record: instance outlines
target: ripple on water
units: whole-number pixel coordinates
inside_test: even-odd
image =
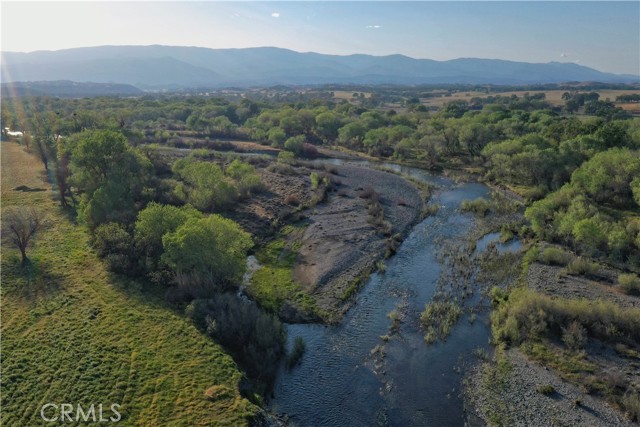
[[[489,195],[489,189],[481,184],[457,184],[446,178],[433,176],[422,170],[391,165],[394,169],[441,188],[432,196],[432,202],[442,207],[437,213],[418,224],[400,247],[397,254],[387,262],[385,275],[373,274],[356,299],[356,303],[338,326],[309,325],[288,325],[288,346],[298,335],[304,339],[307,349],[299,366],[290,371],[282,369],[275,385],[271,409],[279,413],[286,413],[297,426],[370,426],[379,425],[402,426],[460,426],[464,425],[462,400],[459,395],[462,375],[457,372],[462,360],[468,360],[473,349],[488,346],[489,332],[487,314],[480,314],[472,324],[465,317],[459,322],[445,343],[426,346],[418,320],[425,303],[432,298],[442,267],[437,260],[438,251],[442,249],[442,242],[465,234],[473,220],[470,215],[462,215],[459,210],[460,201]],[[386,314],[403,303],[407,318],[398,332],[386,345],[379,337],[389,332],[390,321]],[[372,357],[372,349],[384,343],[383,364]]]

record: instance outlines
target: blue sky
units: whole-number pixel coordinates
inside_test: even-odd
[[[2,49],[13,51],[54,50],[81,46],[162,44],[224,48],[275,46],[296,50],[345,55],[356,53],[383,55],[398,53],[417,58],[444,60],[465,57],[493,58],[532,62],[574,62],[608,72],[640,74],[640,2],[577,2],[573,1],[549,2],[376,1],[336,2],[315,1],[293,2],[163,2],[6,2],[1,3]]]

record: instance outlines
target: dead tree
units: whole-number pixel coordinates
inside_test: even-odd
[[[42,213],[34,208],[30,207],[16,207],[14,208],[8,208],[2,219],[3,235],[7,238],[20,250],[22,258],[21,265],[25,266],[29,261],[26,254],[26,250],[31,240],[34,236],[44,225],[44,219]]]

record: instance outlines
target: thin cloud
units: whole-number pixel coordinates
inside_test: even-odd
[[[371,29],[378,29],[383,27],[380,25],[368,25],[364,28]]]
[[[280,13],[278,12],[274,12],[270,15],[274,18],[278,18],[280,17]]]

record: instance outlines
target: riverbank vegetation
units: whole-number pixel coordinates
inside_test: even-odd
[[[480,179],[500,188],[490,198],[465,201],[461,208],[482,218],[496,214],[512,218],[499,228],[504,242],[516,237],[528,246],[539,247],[537,256],[524,262],[562,266],[569,275],[608,281],[601,271],[614,271],[617,289],[632,296],[637,294],[640,264],[640,121],[614,103],[600,98],[597,87],[567,89],[562,103],[549,102],[543,93],[482,96],[482,92],[469,89],[475,96],[433,108],[425,101],[434,97],[429,88],[369,88],[370,96],[336,101],[327,90],[284,90],[276,97],[250,91],[240,96],[232,91],[211,96],[180,94],[119,98],[63,99],[40,97],[9,99],[2,103],[2,125],[25,132],[18,142],[41,163],[59,206],[53,228],[84,237],[92,245],[86,256],[100,256],[114,281],[157,300],[163,310],[185,311],[202,333],[224,347],[254,382],[254,391],[265,392],[283,358],[286,335],[278,318],[308,321],[337,317],[335,306],[330,317],[321,304],[349,302],[380,257],[394,255],[407,225],[413,222],[412,209],[422,211],[422,204],[397,198],[398,184],[383,186],[373,174],[358,173],[362,186],[344,170],[310,161],[332,155],[399,162]],[[578,349],[583,336],[638,351],[638,311],[602,301],[591,305],[559,297],[555,300],[527,288],[522,279],[522,288],[498,295],[493,317],[494,338],[498,344],[518,346],[543,363],[551,363],[534,347],[538,342],[561,352]],[[317,229],[318,240],[301,242],[313,215],[336,215],[322,211],[323,204],[349,201],[350,223],[364,219],[361,230],[370,230],[383,244],[366,246],[382,253],[339,287],[339,295],[319,295],[323,288],[300,271],[300,254],[321,246],[327,254],[340,231]],[[461,305],[435,302],[426,307],[423,323],[429,337],[443,337],[460,314]],[[627,384],[612,394],[614,401],[631,411],[638,384]],[[8,266],[2,265],[16,283],[35,266]],[[261,265],[244,284],[247,255],[254,253]],[[464,267],[456,277],[461,301],[470,295]],[[252,413],[253,406],[234,394],[242,415]],[[43,195],[16,191],[27,204]],[[327,269],[317,271],[318,282],[336,273]],[[248,303],[237,294],[240,288],[254,302]],[[525,208],[526,224],[514,218]],[[229,376],[236,385],[237,373],[229,367]],[[38,237],[36,232],[34,261],[38,261]],[[508,263],[485,259],[488,266]],[[316,269],[314,262],[304,266],[309,271]],[[360,240],[351,229],[350,241]],[[61,237],[60,245],[72,245]],[[459,256],[463,264],[468,252]]]
[[[30,243],[28,265],[22,266],[18,249],[2,244],[2,419],[6,425],[41,425],[40,404],[43,395],[52,402],[74,402],[117,403],[121,405],[122,422],[129,425],[207,426],[218,425],[243,425],[258,414],[259,408],[240,395],[239,388],[244,374],[221,346],[204,336],[178,312],[166,304],[161,290],[146,283],[110,273],[91,248],[91,239],[86,229],[75,224],[68,211],[60,210],[53,199],[50,185],[42,180],[44,170],[41,163],[16,143],[2,142],[2,210],[18,206],[41,209],[46,215],[48,226],[38,232]],[[205,391],[213,388],[226,391],[207,398]],[[39,191],[14,190],[22,185]]]

